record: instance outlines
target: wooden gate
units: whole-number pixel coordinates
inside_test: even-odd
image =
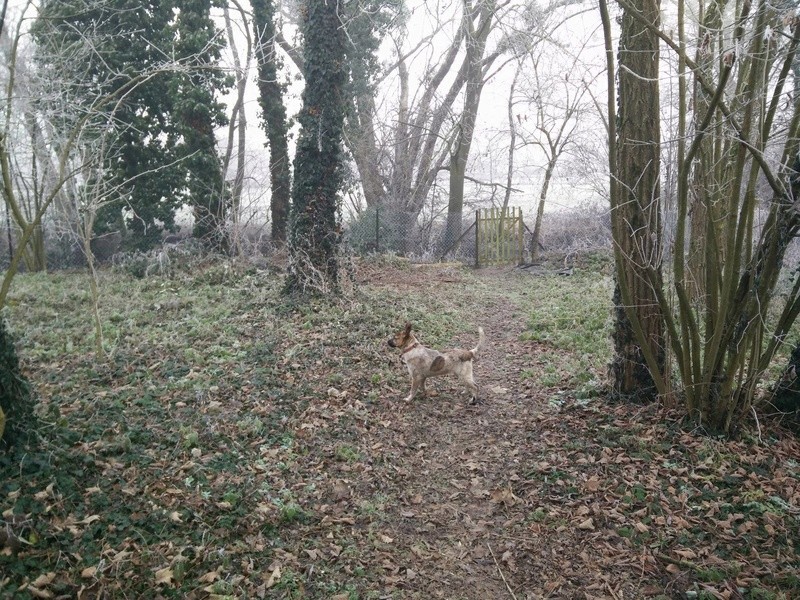
[[[476,211],[476,267],[492,265],[507,264],[517,265],[524,263],[524,226],[521,209],[513,207],[504,211],[498,208],[484,209]]]

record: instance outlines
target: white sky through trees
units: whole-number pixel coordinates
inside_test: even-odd
[[[516,149],[513,188],[523,191],[512,193],[511,204],[530,212],[537,199],[547,158],[535,146],[536,99],[546,106],[546,116],[552,122],[563,112],[564,90],[588,85],[601,106],[605,100],[604,60],[599,15],[594,3],[573,3],[553,12],[543,28],[548,38],[539,42],[518,76],[513,113],[517,121],[517,143],[529,143]],[[492,76],[483,89],[475,134],[467,171],[469,177],[479,181],[505,184],[508,157],[509,131],[507,104],[510,85],[518,62],[507,53],[496,60],[491,70]],[[592,201],[603,201],[605,136],[601,118],[591,102],[591,96],[585,95],[586,108],[580,112],[574,132],[576,146],[560,159],[548,199],[548,210]],[[418,46],[423,38],[431,38],[408,59],[411,102],[423,92],[425,68],[440,59],[456,32],[462,4],[456,0],[408,0],[409,21],[400,51],[406,52]],[[269,195],[269,163],[258,105],[255,63],[249,62],[246,102],[247,155],[245,162],[245,200],[265,213]],[[376,103],[384,125],[391,126],[397,103],[397,73],[395,69],[379,85]],[[515,12],[524,0],[500,0],[504,16],[489,39],[486,50],[491,51],[502,36],[513,32],[522,25]],[[282,76],[289,84],[286,101],[289,116],[293,118],[299,108],[303,83],[289,59],[284,55]],[[252,37],[252,25],[243,23],[236,3],[230,2],[230,13],[238,54],[242,55],[247,47],[245,26]],[[466,201],[491,203],[491,188],[468,183],[465,192]],[[9,0],[4,36],[8,34],[17,21],[25,0]],[[388,37],[381,48],[380,59],[384,66],[394,64],[397,56],[396,44]],[[435,189],[446,196],[447,174],[442,171]],[[540,90],[536,90],[531,65],[532,56],[537,60]],[[214,9],[221,32],[225,37],[225,26],[221,9]],[[228,132],[224,127],[218,134],[223,156]],[[233,71],[234,63],[227,51],[224,67]],[[495,188],[495,201],[502,201],[503,188]],[[235,99],[235,87],[226,99],[231,107]],[[238,5],[249,12],[249,1],[241,0]],[[457,99],[453,111],[461,111],[461,105]],[[289,27],[286,37],[292,42],[292,31]],[[27,10],[29,18],[35,17],[35,10]]]

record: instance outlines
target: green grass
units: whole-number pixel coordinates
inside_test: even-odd
[[[308,465],[318,439],[303,438],[303,412],[314,403],[338,401],[326,393],[332,386],[347,393],[341,401],[377,402],[386,389],[403,389],[407,379],[384,345],[391,332],[408,319],[425,332],[426,342],[445,345],[457,331],[472,330],[463,307],[445,306],[433,295],[361,291],[342,303],[320,300],[294,305],[281,296],[280,276],[216,270],[212,272],[140,279],[111,271],[100,273],[100,308],[107,353],[95,356],[88,277],[82,273],[30,274],[16,278],[6,313],[21,350],[22,365],[35,385],[44,426],[42,444],[20,454],[0,456],[0,509],[26,516],[16,535],[30,542],[24,559],[0,554],[0,571],[16,584],[50,570],[61,575],[50,591],[73,596],[83,582],[80,572],[134,546],[140,548],[136,568],[147,574],[179,562],[187,543],[206,554],[179,567],[168,592],[180,598],[198,587],[198,577],[224,563],[214,558],[239,555],[241,539],[261,548],[259,561],[271,562],[272,549],[292,544],[298,529],[314,526],[318,491],[327,487],[328,471]],[[350,410],[330,414],[332,459],[343,468],[354,468],[369,454],[349,432],[359,421]],[[108,590],[111,595],[146,596],[153,593],[150,577],[118,578]],[[220,594],[246,598],[263,581],[255,573],[250,579],[214,583]],[[278,585],[288,598],[303,586],[303,574],[286,570]],[[360,567],[367,582],[378,576],[366,567]],[[49,521],[77,525],[51,527]],[[293,486],[303,472],[302,487]],[[64,563],[63,556],[81,556]]]
[[[537,378],[544,387],[568,387],[575,390],[579,396],[590,396],[602,389],[606,370],[612,355],[610,339],[611,323],[611,301],[612,283],[610,278],[600,273],[576,270],[575,275],[568,277],[551,276],[531,278],[531,294],[535,299],[527,319],[527,326],[522,338],[541,344],[544,351],[537,354],[539,368],[526,374]],[[548,352],[547,348],[552,348],[555,352]]]

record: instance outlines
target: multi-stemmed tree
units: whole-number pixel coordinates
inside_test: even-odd
[[[627,53],[655,57],[659,41],[678,56],[679,96],[678,141],[676,155],[677,186],[671,272],[662,275],[660,212],[651,212],[660,196],[650,170],[659,158],[652,153],[658,142],[658,128],[639,130],[627,155],[622,147],[611,153],[611,190],[619,295],[630,329],[617,350],[618,360],[631,356],[645,384],[644,367],[652,384],[646,387],[662,397],[677,391],[691,416],[713,431],[730,431],[752,410],[763,375],[800,312],[800,278],[776,295],[783,259],[790,241],[800,233],[798,141],[800,137],[800,103],[787,84],[795,66],[800,32],[800,20],[793,14],[794,6],[780,6],[761,0],[718,12],[714,2],[702,6],[704,16],[694,36],[687,34],[683,2],[679,2],[677,40],[663,31],[657,19],[657,5],[647,0],[619,0],[624,12],[620,49],[619,86],[620,132],[615,135],[614,100],[610,100],[610,144],[624,144],[625,115],[633,110],[637,120],[655,121],[659,116],[650,98],[630,96],[626,84],[642,90],[658,81],[659,72],[644,71],[625,61]],[[604,12],[609,63],[613,65],[608,14]],[[672,366],[680,381],[679,390],[673,390],[669,373]],[[693,101],[689,101],[687,77],[694,83]],[[615,380],[623,392],[625,380],[618,370]],[[663,360],[669,347],[673,360]],[[631,165],[637,172],[625,175]]]

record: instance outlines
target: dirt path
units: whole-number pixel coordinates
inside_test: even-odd
[[[376,433],[371,445],[379,447],[389,462],[376,472],[377,492],[387,496],[386,558],[387,582],[405,588],[404,598],[509,598],[532,585],[534,579],[540,589],[542,581],[532,568],[535,542],[529,528],[527,503],[517,495],[524,478],[522,456],[538,433],[534,426],[543,404],[524,383],[520,372],[535,359],[534,344],[517,341],[525,323],[509,299],[498,298],[490,305],[475,307],[475,327],[482,325],[488,337],[474,370],[481,389],[482,403],[471,407],[455,380],[432,380],[433,396],[406,404],[397,403],[391,423]],[[465,334],[453,340],[453,345],[472,347],[476,336]],[[363,494],[374,490],[359,490]]]

